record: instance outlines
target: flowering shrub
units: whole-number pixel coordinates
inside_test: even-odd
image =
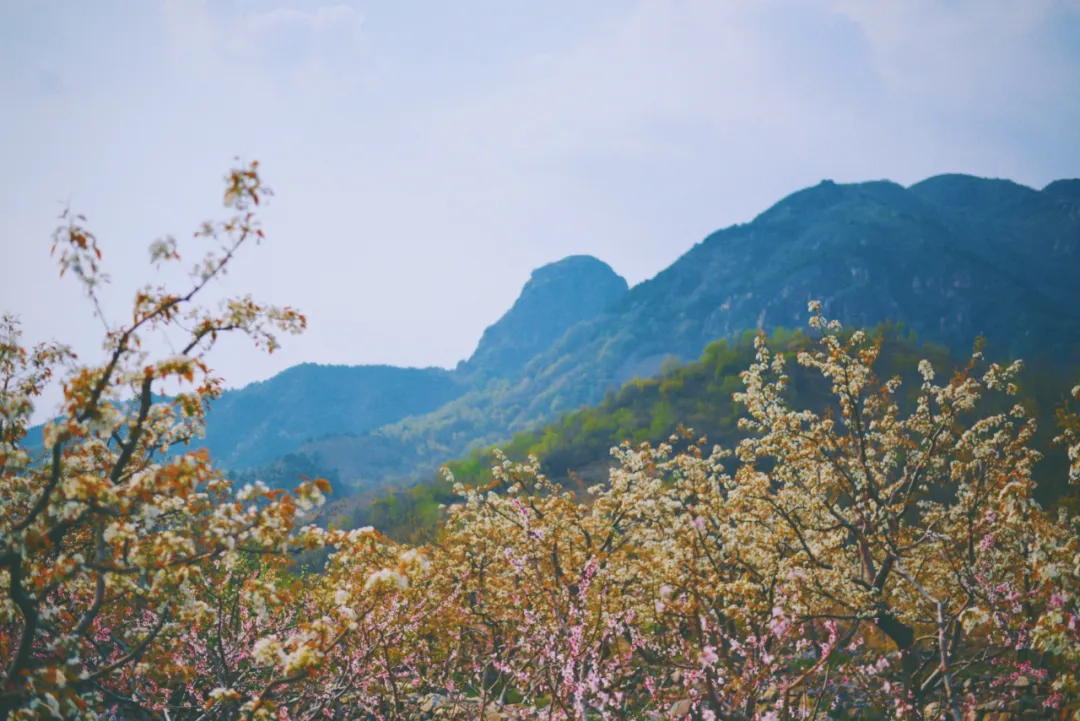
[[[756,360],[743,374],[744,439],[731,449],[711,448],[688,434],[661,445],[618,446],[610,479],[579,499],[543,475],[536,461],[516,465],[500,457],[486,488],[456,487],[463,500],[449,509],[436,539],[420,549],[392,543],[370,529],[326,530],[302,523],[330,489],[325,480],[310,481],[288,494],[257,483],[234,489],[202,453],[187,451],[220,387],[205,358],[222,333],[242,333],[272,352],[277,333],[301,331],[304,317],[243,298],[210,312],[195,304],[206,286],[225,271],[242,245],[263,237],[252,211],[265,192],[254,165],[231,172],[225,196],[232,218],[202,227],[194,242],[213,246],[181,292],[149,287],[136,295],[130,324],[108,328],[104,364],[82,368],[62,345],[22,348],[18,322],[5,317],[0,337],[0,718],[511,718],[594,719],[980,718],[992,714],[1075,716],[1080,708],[1080,528],[1067,514],[1044,510],[1033,500],[1034,422],[1019,402],[1003,415],[982,412],[990,396],[1012,397],[1020,365],[987,364],[977,351],[965,369],[943,382],[925,361],[914,402],[901,395],[901,381],[874,376],[879,344],[862,332],[847,333],[810,304],[817,345],[793,360],[825,381],[834,401],[820,412],[788,407],[786,359],[759,341]],[[56,239],[61,269],[78,277],[100,316],[101,252],[80,218],[67,218]],[[33,399],[59,371],[65,371],[63,412],[46,426],[41,452],[25,444]],[[157,361],[141,348],[144,335],[166,328],[187,335],[180,354]],[[1080,475],[1080,421],[1065,410],[1059,442],[1069,447],[1074,482]],[[154,263],[179,261],[181,244],[166,238],[150,248]],[[320,548],[330,553],[319,573],[304,572],[295,559]],[[161,399],[179,381],[184,390]]]

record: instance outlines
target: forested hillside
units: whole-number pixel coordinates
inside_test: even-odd
[[[873,326],[886,320],[902,322],[923,338],[963,353],[980,333],[988,339],[988,350],[1000,357],[1075,353],[1080,343],[1080,309],[1068,299],[1080,274],[1080,205],[1075,201],[1008,182],[961,176],[938,176],[906,189],[888,181],[843,185],[828,182],[794,193],[748,223],[713,233],[656,277],[633,288],[612,312],[576,328],[528,367],[538,386],[519,417],[526,417],[558,407],[560,397],[595,403],[607,385],[657,368],[665,355],[694,360],[709,342],[756,328],[801,327],[806,323],[806,301],[818,298],[828,313],[849,327]]]

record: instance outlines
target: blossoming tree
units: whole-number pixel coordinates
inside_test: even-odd
[[[253,164],[230,172],[224,199],[232,217],[203,227],[191,243],[210,247],[182,290],[147,288],[136,294],[130,322],[107,329],[103,364],[85,367],[60,344],[24,348],[15,319],[0,323],[0,718],[335,719],[463,718],[636,719],[986,718],[989,714],[1080,718],[1080,529],[1072,517],[1034,502],[1035,421],[1014,397],[1021,366],[988,364],[980,355],[942,383],[924,361],[915,394],[904,394],[902,380],[874,375],[880,344],[861,331],[847,332],[810,304],[818,346],[789,359],[759,340],[756,361],[744,374],[742,440],[725,450],[687,433],[658,446],[616,447],[610,478],[580,499],[541,473],[537,461],[516,465],[500,457],[490,487],[457,487],[463,501],[449,508],[436,540],[420,548],[394,544],[371,529],[327,530],[304,524],[330,487],[318,479],[287,493],[255,483],[236,490],[203,453],[189,450],[220,387],[207,356],[223,333],[240,333],[272,352],[279,334],[303,330],[304,316],[240,297],[209,311],[198,302],[244,246],[263,238],[253,211],[267,193]],[[101,252],[80,218],[67,216],[54,244],[62,270],[77,277],[100,316]],[[65,397],[58,417],[46,424],[40,446],[26,440],[33,399],[60,373]],[[792,360],[800,374],[818,379],[831,402],[811,410],[789,407]],[[1080,418],[1063,411],[1060,441],[1069,448],[1072,481],[1080,478]],[[177,355],[157,359],[144,349],[143,339],[164,328],[185,338]],[[150,246],[152,263],[177,262],[186,246],[168,238]],[[306,571],[295,559],[316,548],[329,551],[324,568]]]
[[[540,474],[537,465],[497,467],[494,489],[464,490],[466,502],[452,511],[436,561],[446,578],[464,584],[473,694],[512,689],[562,718],[612,717],[664,708],[699,718],[800,718],[875,713],[905,718],[972,718],[990,711],[1076,712],[1080,538],[1075,520],[1040,508],[1033,499],[1034,422],[1019,402],[1003,414],[980,414],[988,395],[1013,396],[1020,365],[985,365],[980,354],[946,383],[937,384],[930,364],[920,364],[923,381],[910,410],[903,410],[900,379],[876,379],[872,369],[880,346],[861,332],[847,334],[810,304],[820,349],[799,354],[797,362],[826,381],[836,402],[822,413],[788,408],[785,363],[760,341],[757,362],[744,373],[745,439],[732,451],[705,452],[699,442],[676,454],[671,445],[618,449],[618,466],[588,504],[578,504]],[[1075,422],[1067,418],[1063,440],[1077,454]]]
[[[243,333],[270,352],[277,347],[276,332],[299,332],[306,322],[295,310],[258,305],[250,298],[229,299],[213,312],[196,305],[206,288],[229,268],[241,247],[263,238],[253,210],[265,193],[254,165],[230,172],[224,202],[235,214],[220,224],[206,223],[190,243],[208,249],[183,290],[147,287],[136,294],[129,323],[108,327],[105,339],[106,360],[101,365],[78,367],[70,349],[53,344],[22,348],[18,321],[6,316],[0,326],[0,588],[0,717],[76,716],[116,704],[140,705],[157,686],[193,681],[193,669],[177,665],[174,652],[188,633],[200,634],[220,620],[206,599],[215,594],[220,569],[236,565],[242,559],[286,554],[301,540],[292,536],[299,505],[315,503],[327,489],[322,481],[303,485],[295,497],[256,488],[235,496],[204,454],[183,451],[183,446],[198,436],[209,402],[219,394],[220,384],[204,362],[207,353],[224,333]],[[75,275],[104,322],[98,291],[107,278],[100,266],[102,252],[80,217],[66,216],[53,244],[62,271]],[[33,400],[54,375],[67,366],[72,369],[64,379],[61,415],[46,424],[41,452],[24,445]],[[165,328],[184,337],[179,354],[158,360],[143,349],[143,337]],[[152,263],[179,262],[181,244],[169,237],[150,246]],[[185,385],[166,402],[155,401],[170,382]]]

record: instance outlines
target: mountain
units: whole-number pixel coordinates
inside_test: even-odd
[[[1009,182],[953,175],[932,178],[907,188],[887,181],[840,185],[828,181],[788,196],[750,222],[714,233],[654,278],[631,289],[611,312],[576,327],[528,366],[527,373],[537,381],[522,417],[541,417],[556,397],[569,395],[588,404],[599,400],[604,390],[633,376],[654,373],[665,354],[693,360],[714,339],[734,336],[745,329],[804,326],[807,300],[820,299],[827,315],[851,326],[872,326],[886,319],[901,320],[921,337],[960,351],[969,349],[977,336],[984,333],[995,356],[1072,353],[1080,339],[1080,307],[1073,302],[1075,278],[1080,278],[1080,207],[1075,202]]]
[[[1038,191],[1009,181],[953,174],[934,177],[906,187],[888,181],[842,184],[825,181],[787,196],[751,221],[714,232],[653,278],[631,288],[607,264],[589,256],[573,256],[535,270],[511,309],[485,331],[473,354],[454,370],[300,365],[261,383],[226,393],[212,408],[205,444],[225,469],[282,480],[295,471],[334,475],[355,492],[425,480],[436,466],[603,399],[631,378],[653,376],[667,360],[693,361],[716,339],[737,340],[746,330],[803,329],[808,299],[821,300],[827,315],[849,326],[874,326],[885,320],[901,321],[920,338],[965,355],[978,335],[986,335],[988,356],[1075,360],[1080,340],[1080,311],[1073,288],[1080,275],[1080,179],[1057,180]]]
[[[666,359],[694,360],[715,339],[736,337],[747,329],[804,328],[810,298],[822,301],[826,314],[850,326],[873,326],[888,319],[901,321],[919,337],[965,355],[980,334],[988,338],[988,356],[1003,359],[1014,355],[1072,359],[1080,342],[1080,308],[1072,302],[1075,279],[1080,278],[1080,201],[1076,197],[1077,181],[1056,181],[1041,192],[1012,182],[944,174],[906,188],[888,180],[844,185],[826,181],[786,197],[748,223],[712,233],[657,276],[618,296],[601,312],[574,325],[525,364],[524,369],[489,379],[431,413],[407,418],[355,437],[323,439],[304,446],[361,488],[413,481],[439,464],[580,407],[600,402],[608,391],[635,377],[653,376]]]
[[[473,355],[459,365],[458,370],[466,375],[512,379],[520,376],[526,364],[534,357],[551,346],[572,326],[595,317],[614,303],[628,290],[628,283],[605,263],[591,256],[577,255],[544,266],[534,271],[511,309],[494,324],[486,329]]]
[[[305,363],[290,367],[269,379],[226,391],[213,403],[207,418],[205,438],[193,447],[207,449],[219,467],[233,471],[235,476],[248,479],[252,472],[271,478],[297,477],[293,470],[309,475],[336,476],[334,469],[321,466],[316,456],[291,456],[303,445],[328,436],[340,437],[367,432],[409,416],[433,412],[470,389],[456,373],[440,368],[403,368],[383,365],[353,366]],[[28,429],[26,447],[41,450],[43,425]],[[168,397],[154,395],[154,402],[168,402]],[[187,451],[185,446],[174,451]]]

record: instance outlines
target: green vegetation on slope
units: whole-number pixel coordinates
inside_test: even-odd
[[[669,362],[661,374],[651,379],[634,379],[617,391],[609,392],[599,405],[568,413],[549,425],[517,434],[499,448],[510,460],[523,461],[530,455],[537,456],[545,473],[578,491],[606,479],[611,460],[610,449],[626,441],[660,443],[685,428],[729,448],[742,437],[736,424],[743,411],[733,401],[732,394],[743,389],[740,375],[754,360],[754,334],[747,332],[734,342],[723,340],[709,344],[699,361],[682,366]],[[440,516],[440,506],[458,501],[450,483],[438,473],[431,481],[388,493],[367,506],[350,507],[336,522],[358,526],[371,525],[395,539],[406,540],[429,540]],[[960,366],[956,357],[940,346],[918,343],[914,335],[902,327],[882,324],[874,332],[882,341],[882,352],[875,369],[881,377],[900,376],[912,397],[918,388],[917,365],[922,358],[930,360],[939,375],[947,375]],[[1029,365],[1023,376],[1022,395],[1040,419],[1040,446],[1046,448],[1055,432],[1054,414],[1064,400],[1060,389],[1069,387],[1058,369]],[[799,367],[793,356],[812,342],[808,334],[777,329],[770,338],[769,347],[786,354],[791,381],[788,398],[794,405],[822,409],[829,395],[819,378]],[[457,481],[476,488],[490,483],[496,448],[488,447],[446,464]],[[1067,490],[1060,485],[1065,459],[1053,454],[1044,463],[1042,476],[1048,480],[1040,489],[1043,502],[1054,502]]]

